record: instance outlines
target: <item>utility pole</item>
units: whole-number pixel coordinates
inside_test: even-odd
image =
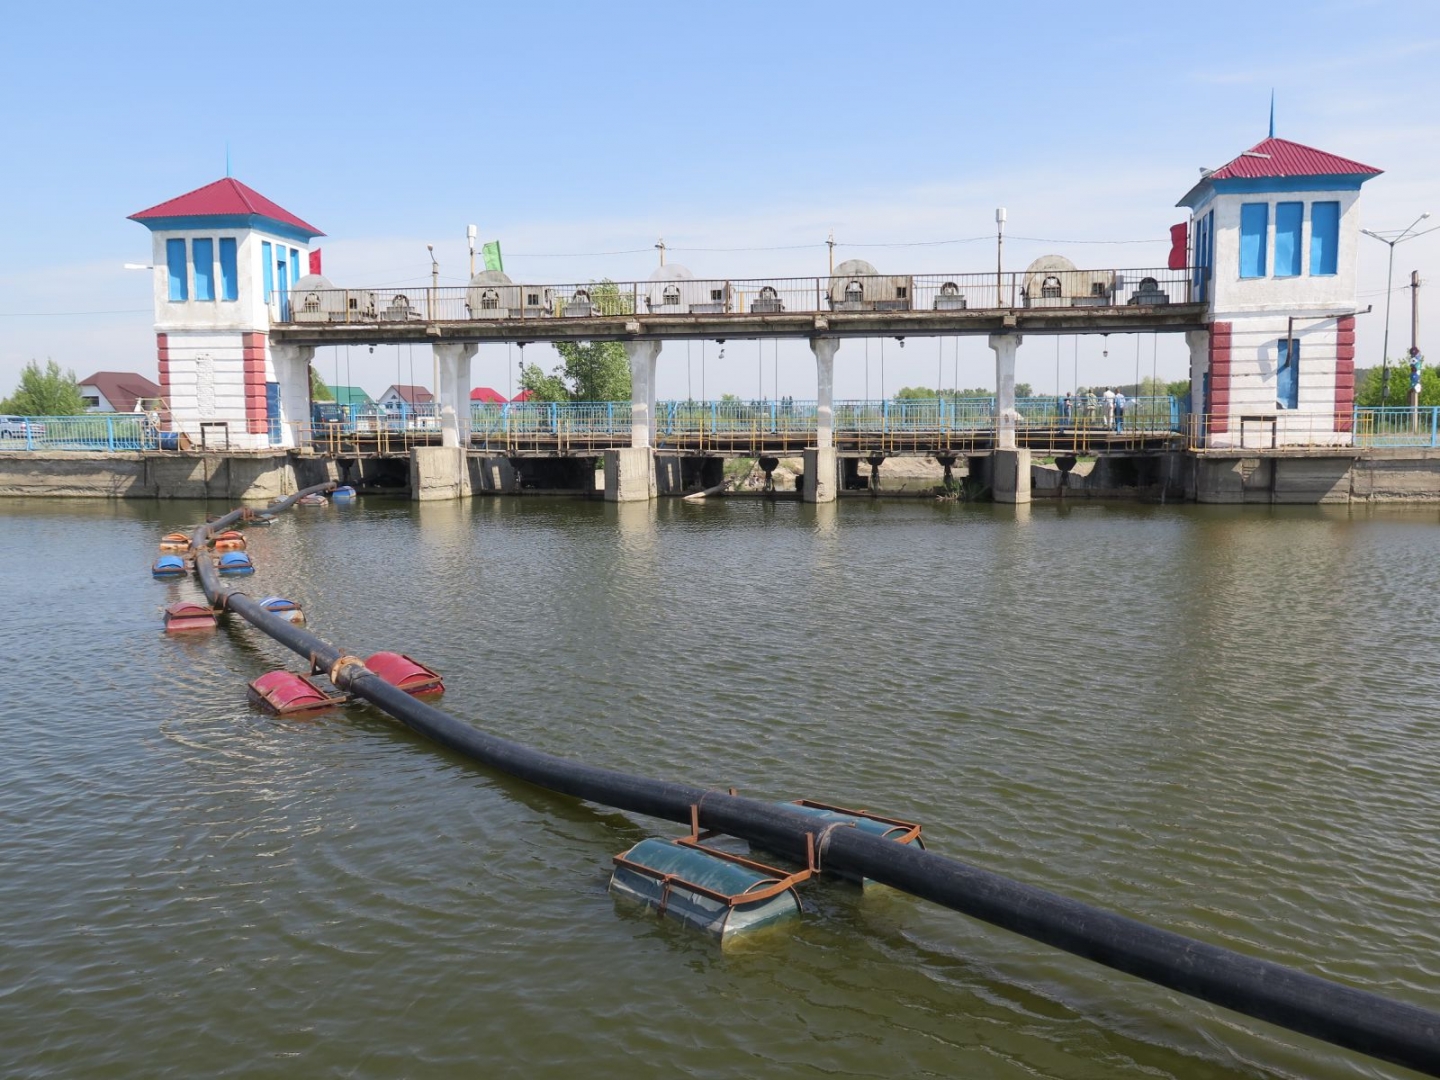
[[[472,224],[467,226],[467,240],[469,248],[469,273],[472,279],[475,274],[475,260],[476,248],[475,248],[478,232],[477,227]]]
[[[1421,372],[1423,357],[1418,346],[1419,307],[1418,300],[1420,281],[1418,271],[1412,270],[1410,286],[1412,293],[1411,343],[1409,351],[1409,359],[1411,370],[1410,404],[1412,411],[1412,423],[1418,425],[1418,412],[1421,387]]]
[[[829,250],[829,270],[830,276],[833,276],[834,269],[833,254],[836,243],[834,236],[833,228],[830,232],[826,242]]]
[[[1006,209],[1002,207],[996,209],[995,216],[997,227],[997,308],[1005,308],[1003,293],[1003,227],[1006,220]]]
[[[666,246],[662,236],[654,246],[659,251],[659,263],[662,268],[665,264],[665,256]]]

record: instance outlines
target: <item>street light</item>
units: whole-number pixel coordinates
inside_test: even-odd
[[[1430,217],[1429,211],[1423,213],[1413,222],[1392,239],[1387,238],[1372,230],[1362,228],[1361,232],[1384,243],[1389,247],[1389,268],[1387,274],[1387,294],[1382,352],[1382,406],[1388,404],[1389,372],[1388,367],[1388,340],[1392,294],[1393,280],[1394,248],[1402,241],[1415,238],[1411,231],[1420,223]]]
[[[1006,209],[1002,207],[995,210],[995,219],[997,227],[997,309],[1005,306],[1003,296],[1002,285],[1003,263],[1003,229],[1007,216]]]

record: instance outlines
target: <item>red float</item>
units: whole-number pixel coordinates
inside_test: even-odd
[[[246,547],[246,541],[242,533],[232,530],[227,530],[216,535],[213,540],[213,547],[216,552],[233,551],[243,551]]]
[[[443,681],[440,674],[406,655],[393,652],[378,652],[365,660],[366,667],[384,680],[414,696],[437,695],[444,692]]]
[[[177,602],[166,607],[164,615],[165,633],[178,633],[214,629],[217,624],[215,612],[208,606],[193,602]]]
[[[260,677],[248,685],[248,697],[251,702],[277,715],[287,715],[329,708],[342,703],[347,699],[343,696],[331,695],[322,689],[315,680],[289,671],[277,670]]]

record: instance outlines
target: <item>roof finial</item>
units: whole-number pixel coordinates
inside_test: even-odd
[[[1269,128],[1269,138],[1275,138],[1275,90],[1272,88],[1270,107]]]

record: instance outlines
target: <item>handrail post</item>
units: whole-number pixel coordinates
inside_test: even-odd
[[[1437,445],[1437,434],[1440,434],[1440,428],[1437,428],[1437,424],[1440,424],[1440,406],[1431,406],[1431,439],[1430,446],[1434,449]]]
[[[24,422],[24,427],[27,451],[33,451],[34,449],[32,421],[27,418]]]
[[[115,452],[115,434],[113,416],[107,414],[106,419],[107,445],[110,452]]]

